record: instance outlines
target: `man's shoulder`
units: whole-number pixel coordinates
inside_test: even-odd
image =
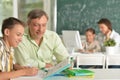
[[[48,30],[47,29],[45,33],[50,34],[58,34],[54,31]]]
[[[54,31],[46,30],[45,35],[44,33],[44,38],[49,41],[53,41],[53,42],[60,39],[59,35],[55,32]]]
[[[46,30],[45,35],[46,36],[48,37],[53,36],[58,36],[58,34],[56,32],[48,30]]]
[[[19,43],[19,47],[21,45],[26,45],[30,44],[30,39],[28,38],[28,34],[25,33],[22,37],[22,41]]]

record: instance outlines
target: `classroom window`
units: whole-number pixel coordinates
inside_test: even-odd
[[[10,16],[13,16],[13,2],[12,1],[14,0],[0,0],[0,10],[1,8],[0,13],[0,27],[1,25],[3,20],[4,19]],[[0,36],[2,36],[1,32],[0,30]],[[1,27],[0,28],[1,31]]]
[[[27,18],[27,15],[30,10],[37,8],[42,9],[47,13],[49,17],[49,22],[48,20],[47,28],[50,30],[54,30],[55,32],[55,16],[54,18],[55,14],[55,1],[57,0],[21,0],[23,1],[19,0],[0,0],[0,10],[1,8],[0,13],[0,27],[2,24],[3,19],[7,18],[12,16],[20,19],[21,20],[26,22]],[[0,31],[0,36],[2,36],[1,32]],[[1,31],[1,26],[0,29]]]
[[[26,21],[27,17],[27,15],[29,12],[30,11],[33,9],[37,8],[38,9],[43,9],[43,0],[22,0],[24,1],[19,0],[18,3],[19,3],[18,6],[18,18],[24,21]]]

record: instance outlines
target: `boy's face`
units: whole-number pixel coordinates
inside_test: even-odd
[[[94,41],[95,37],[95,34],[91,33],[93,32],[87,31],[86,34],[86,38],[87,42],[91,42],[90,43]]]
[[[9,44],[7,44],[11,47],[17,47],[20,42],[22,41],[22,37],[24,33],[24,27],[22,25],[18,24],[14,25],[15,26],[11,29],[5,29],[6,31],[5,36],[6,34],[7,38]]]

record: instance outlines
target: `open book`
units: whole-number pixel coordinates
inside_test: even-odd
[[[41,78],[46,78],[50,76],[52,76],[59,73],[64,70],[70,67],[71,66],[69,62],[69,58],[68,58],[64,60],[58,64],[51,68],[47,70],[43,69],[44,70],[40,70],[39,75]]]

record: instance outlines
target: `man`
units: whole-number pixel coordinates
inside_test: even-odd
[[[69,56],[67,51],[58,35],[54,32],[47,30],[45,29],[47,28],[46,25],[48,20],[48,16],[47,15],[44,11],[37,9],[30,11],[30,13],[28,15],[28,22],[27,20],[28,28],[27,26],[26,31],[23,37],[23,40],[22,41],[16,49],[15,47],[15,54],[16,52],[15,58],[16,56],[16,62],[18,62],[18,64],[23,65],[27,65],[36,67],[41,68],[46,67],[44,68],[49,68],[53,66],[54,64],[53,58],[55,55],[57,62],[60,62]]]

